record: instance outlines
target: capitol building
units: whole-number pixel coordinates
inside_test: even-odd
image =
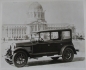
[[[50,24],[46,22],[45,17],[45,13],[42,6],[37,2],[33,2],[29,7],[27,24],[3,24],[2,27],[2,39],[5,40],[26,40],[30,38],[32,33],[35,32],[45,30],[60,29],[68,29],[68,28],[72,29],[72,33],[73,32],[72,34],[74,38],[75,33],[75,29],[74,25],[64,24],[66,23],[62,24],[57,24],[59,23],[55,24]]]

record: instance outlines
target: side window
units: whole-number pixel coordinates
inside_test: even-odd
[[[43,40],[44,38],[44,41],[50,40],[50,33],[48,32],[44,32],[46,33],[40,33],[40,36]]]
[[[51,39],[58,39],[58,32],[51,32]]]
[[[63,31],[62,34],[62,39],[70,39],[71,38],[70,33],[70,31]]]

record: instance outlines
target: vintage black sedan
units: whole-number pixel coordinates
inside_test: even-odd
[[[13,46],[10,45],[10,47],[7,51],[5,60],[9,63],[12,64],[13,64],[17,67],[22,67],[26,65],[28,61],[28,57],[29,59],[32,58],[36,58],[44,56],[52,56],[50,57],[54,60],[56,60],[60,57],[62,57],[62,60],[65,62],[69,62],[73,60],[74,56],[74,54],[77,54],[76,50],[77,51],[74,47],[73,43],[72,42],[72,30],[70,29],[60,29],[58,30],[49,30],[45,31],[33,32],[33,35],[32,33],[30,41],[26,42],[19,43],[15,43],[15,45]],[[53,57],[54,55],[58,55],[59,56]]]

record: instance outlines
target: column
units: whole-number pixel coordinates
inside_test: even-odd
[[[9,36],[9,28],[7,28],[8,30],[8,38]]]
[[[38,23],[37,25],[37,32],[38,30]]]
[[[17,37],[17,26],[16,28],[16,39]]]
[[[12,31],[10,26],[10,37],[12,40]]]
[[[33,33],[35,30],[35,24],[33,27],[33,30],[34,28]]]
[[[18,32],[18,40],[19,38],[19,27],[17,28]]]
[[[14,26],[13,28],[13,40],[14,38]]]
[[[17,40],[18,38],[18,25],[17,27]]]
[[[21,38],[21,26],[20,28],[20,40]]]

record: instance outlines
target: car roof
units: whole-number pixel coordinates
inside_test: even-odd
[[[46,32],[50,32],[61,31],[71,31],[71,29],[57,29],[53,30],[46,30],[35,32],[32,33],[37,33]]]

